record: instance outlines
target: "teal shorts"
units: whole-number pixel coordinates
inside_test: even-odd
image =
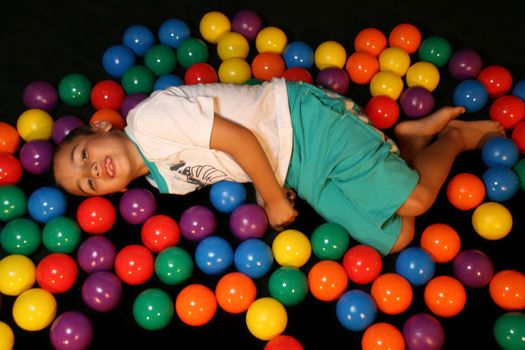
[[[380,131],[372,127],[367,117],[362,114],[358,106],[349,99],[306,83],[287,82],[293,129],[293,150],[285,186],[295,189],[298,195],[311,205],[325,220],[342,225],[356,241],[374,247],[383,255],[388,254],[399,237],[401,226],[401,218],[394,213],[407,199],[419,180],[419,174],[409,167],[400,156],[396,145]]]

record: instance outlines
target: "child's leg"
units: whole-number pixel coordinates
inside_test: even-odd
[[[396,242],[389,253],[396,253],[401,251],[409,245],[412,241],[414,237],[415,233],[415,217],[402,217],[402,224],[400,233]]]

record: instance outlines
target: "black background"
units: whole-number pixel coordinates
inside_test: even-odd
[[[480,52],[485,65],[499,64],[509,68],[516,82],[525,78],[523,38],[525,31],[522,15],[513,1],[391,1],[387,2],[326,0],[309,3],[297,1],[163,1],[88,1],[52,2],[16,0],[3,5],[0,14],[0,119],[15,125],[18,117],[25,109],[22,100],[22,89],[33,80],[46,80],[56,85],[64,75],[75,72],[88,76],[94,82],[111,78],[102,68],[101,59],[105,48],[121,43],[124,30],[132,24],[144,24],[155,32],[166,19],[175,18],[183,19],[190,28],[193,36],[200,37],[198,26],[201,16],[215,9],[231,18],[242,9],[255,10],[263,20],[263,26],[276,26],[284,30],[289,41],[302,40],[314,48],[325,40],[338,40],[351,54],[355,35],[365,27],[375,27],[387,34],[397,23],[410,22],[419,28],[424,38],[436,34],[449,40],[453,49],[470,48]],[[71,310],[84,311],[95,323],[95,333],[91,349],[153,348],[162,349],[262,349],[265,343],[253,337],[246,328],[244,315],[230,315],[219,309],[211,323],[201,327],[187,327],[175,315],[170,325],[161,331],[152,332],[141,329],[134,321],[131,308],[134,298],[147,287],[159,287],[168,292],[174,300],[181,287],[164,286],[154,275],[145,285],[125,286],[122,301],[115,310],[102,314],[88,309],[81,300],[80,287],[87,274],[80,272],[77,282],[69,292],[57,296],[58,314]],[[508,236],[498,241],[487,241],[477,235],[471,227],[471,212],[461,212],[453,208],[442,193],[434,207],[417,221],[417,233],[432,223],[443,222],[451,225],[462,235],[462,249],[481,249],[491,257],[496,271],[507,269],[524,270],[523,243],[524,222],[522,218],[524,193],[520,191],[517,196],[505,204],[514,215],[514,228]],[[288,325],[285,333],[296,337],[306,349],[340,349],[359,348],[362,332],[350,332],[338,323],[335,313],[335,302],[320,302],[310,295],[298,306],[288,309]],[[498,349],[492,331],[495,320],[506,311],[494,305],[487,288],[467,289],[467,305],[460,314],[451,318],[439,318],[446,332],[446,349],[474,348]],[[11,316],[12,297],[3,296],[0,319],[10,324],[15,333],[15,349],[50,349],[49,328],[37,332],[26,332],[17,327]],[[211,206],[208,199],[208,189],[183,197],[157,195],[160,213],[171,215],[177,220],[183,210],[196,203]],[[140,226],[131,226],[118,217],[117,225],[107,234],[119,249],[130,243],[140,243]],[[399,328],[411,314],[428,311],[423,300],[423,287],[416,287],[411,308],[396,317],[378,313],[377,321],[390,322]],[[299,202],[300,217],[291,227],[308,234],[323,221],[305,203]],[[451,174],[467,171],[480,175],[485,170],[478,151],[474,151],[460,156]],[[438,105],[451,104],[452,88],[456,85],[444,67],[439,85],[434,93]],[[51,177],[24,174],[20,185],[28,194],[40,186],[50,183]],[[94,110],[89,106],[75,108],[62,105],[51,115],[55,118],[68,114],[77,115],[87,121]],[[367,86],[351,85],[347,95],[363,106],[370,97]],[[214,290],[218,277],[203,276],[196,268],[190,282],[204,283]],[[228,216],[219,214],[219,234],[231,240],[227,225]],[[383,258],[383,272],[394,272],[395,255]],[[68,196],[68,215],[74,217],[80,199]],[[257,279],[258,297],[267,296],[267,278]],[[451,275],[451,263],[437,265],[436,275]],[[208,44],[211,65],[218,68],[214,45]],[[30,257],[36,262],[49,253],[43,248]],[[474,117],[487,118],[487,107]],[[370,285],[356,286],[350,284],[349,288],[359,288],[369,291]],[[306,273],[315,261],[313,257],[303,269]],[[182,246],[193,252],[194,246],[183,241]],[[270,244],[274,233],[269,231],[267,239]],[[142,179],[135,185],[148,187]],[[111,200],[117,205],[119,196],[112,196]],[[256,51],[252,45],[249,57]]]

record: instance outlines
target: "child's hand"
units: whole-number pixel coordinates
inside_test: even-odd
[[[278,200],[273,201],[269,203],[265,203],[265,207],[264,208],[267,214],[270,226],[271,226],[277,231],[282,231],[284,227],[288,225],[294,221],[298,214],[298,213],[294,208],[294,204],[296,196],[295,192],[290,189],[283,189],[283,196]]]

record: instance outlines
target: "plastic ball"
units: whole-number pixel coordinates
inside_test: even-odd
[[[20,149],[19,158],[23,169],[29,173],[39,175],[47,173],[51,168],[52,160],[55,148],[51,142],[42,140],[34,140],[25,143]]]
[[[510,71],[506,68],[500,65],[489,65],[489,66],[482,68],[477,77],[480,82],[485,85],[486,89],[490,98],[496,98],[504,95],[511,91],[512,84],[513,80]]]
[[[41,140],[48,141],[51,137],[53,123],[53,119],[49,113],[40,109],[28,109],[20,114],[17,120],[16,127],[21,138],[27,142],[35,140]]]
[[[458,280],[450,276],[442,275],[443,276],[438,276],[429,281],[424,290],[424,300],[426,305],[435,315],[446,318],[455,316],[461,312],[465,307],[467,295],[464,287]]]
[[[343,257],[343,265],[351,282],[358,284],[367,284],[374,281],[379,275],[382,269],[382,261],[381,256],[377,250],[369,246],[361,244],[358,244],[347,250]]]
[[[120,109],[121,115],[122,117],[126,119],[129,112],[132,109],[139,103],[148,97],[148,95],[144,93],[136,92],[125,96]]]
[[[304,350],[304,348],[300,342],[295,338],[289,335],[285,335],[281,334],[281,335],[276,336],[268,341],[265,346],[263,350]]]
[[[93,322],[84,313],[77,311],[67,311],[58,316],[51,325],[50,330],[50,342],[54,349],[59,350],[69,350],[76,349],[80,350],[88,348],[92,342],[93,338],[94,330]]]
[[[433,63],[422,61],[420,61],[415,63],[409,67],[406,73],[406,82],[408,87],[420,86],[432,92],[435,90],[439,83],[440,79],[440,74],[438,69]]]
[[[0,293],[9,296],[18,296],[23,292],[33,287],[35,280],[35,265],[31,259],[23,255],[17,254],[11,254],[0,259]]]
[[[523,121],[516,124],[511,133],[511,138],[515,143],[517,145],[518,149],[521,154],[525,154],[525,121]]]
[[[141,231],[141,239],[144,245],[152,251],[158,253],[167,248],[177,245],[180,239],[180,231],[177,222],[169,216],[161,214],[154,215],[146,220],[142,226]]]
[[[176,297],[175,305],[176,313],[182,322],[190,326],[202,326],[210,322],[216,313],[217,305],[217,301],[214,292],[206,286],[201,284],[190,284],[183,288]]]
[[[318,226],[318,227],[314,229],[310,238],[312,250],[316,257],[322,260],[340,260],[348,249],[350,242],[349,233],[344,227],[336,223],[327,222]]]
[[[12,350],[14,346],[15,339],[14,334],[11,328],[7,323],[0,321],[0,349],[3,350]]]
[[[307,262],[311,254],[311,245],[307,236],[301,232],[293,229],[288,229],[277,234],[272,243],[272,249],[274,257],[278,264],[282,266],[301,267]]]
[[[177,61],[177,57],[175,52],[170,46],[162,44],[157,44],[148,49],[146,53],[144,58],[144,62],[145,66],[149,68],[156,76],[160,76],[172,73],[176,67]]]
[[[476,80],[472,79],[466,79],[458,84],[454,89],[452,94],[453,102],[454,106],[463,106],[468,113],[474,113],[478,112],[483,109],[486,105],[488,101],[488,94],[486,89],[484,85],[480,82]]]
[[[385,273],[374,280],[371,287],[371,294],[375,302],[378,309],[384,313],[391,315],[397,315],[407,310],[412,303],[413,293],[411,285],[407,279],[396,273]]]
[[[225,60],[219,65],[218,72],[218,78],[220,82],[225,83],[243,84],[251,78],[252,73],[250,64],[245,60],[241,58],[230,58]]]
[[[9,153],[5,152],[0,152],[0,186],[9,185],[16,185],[20,180],[22,176],[22,165],[19,159],[15,156]]]
[[[479,53],[471,49],[460,49],[452,54],[449,60],[448,65],[448,70],[452,77],[458,80],[476,79],[483,66],[483,62],[481,57]]]
[[[438,350],[442,349],[445,342],[445,332],[439,320],[433,316],[427,313],[420,313],[410,316],[403,324],[402,331],[406,344],[408,350]]]
[[[340,95],[345,95],[348,90],[350,81],[348,75],[344,69],[333,67],[329,67],[320,71],[317,76],[315,80],[316,85],[317,85],[332,91]]]
[[[365,113],[375,127],[381,130],[390,128],[396,124],[399,118],[400,113],[400,109],[398,103],[390,97],[386,96],[379,95],[371,98],[367,103],[365,107]]]
[[[146,54],[147,50],[153,46],[155,42],[155,36],[151,30],[147,26],[139,24],[135,24],[128,27],[124,32],[122,38],[122,43],[126,46],[130,48],[137,56],[142,57]]]
[[[515,127],[518,123],[524,120],[525,116],[525,102],[519,97],[511,95],[505,95],[496,98],[491,105],[489,111],[489,116],[491,120],[498,121],[504,129],[511,129]]]
[[[397,101],[403,90],[404,84],[402,78],[395,74],[390,72],[382,72],[380,71],[373,76],[370,85],[370,92],[373,97],[378,96],[386,96],[391,98],[392,100]]]
[[[160,330],[166,327],[171,321],[175,312],[173,303],[168,293],[158,288],[149,288],[140,293],[134,300],[132,309],[134,318],[138,325],[144,329],[152,331]]]
[[[205,42],[200,39],[192,37],[190,37],[183,40],[176,51],[178,63],[184,68],[186,69],[195,63],[206,62],[209,57],[209,52]]]
[[[498,166],[513,167],[519,158],[519,151],[515,143],[511,139],[504,137],[496,137],[492,138],[485,143],[482,148],[482,159],[485,165],[489,167]]]
[[[511,95],[519,97],[523,100],[525,100],[525,79],[517,82],[514,86],[511,91]]]
[[[410,66],[411,61],[408,53],[403,49],[399,47],[387,47],[378,55],[379,71],[388,71],[400,76],[404,76]]]
[[[242,34],[235,32],[227,32],[222,35],[219,39],[217,43],[217,53],[219,57],[223,61],[230,58],[240,58],[245,59],[248,57],[249,49],[249,45],[248,41]]]
[[[91,309],[98,312],[106,312],[115,309],[121,301],[122,295],[122,283],[118,277],[113,273],[109,271],[98,271],[88,275],[82,284],[81,289],[81,296],[84,303]]]
[[[120,113],[119,111],[111,109],[101,109],[95,111],[90,118],[89,123],[91,125],[98,121],[108,121],[112,124],[112,128],[116,129],[123,130],[126,125],[126,121]]]
[[[166,74],[157,78],[154,85],[154,91],[160,90],[164,90],[171,87],[183,85],[184,83],[182,79],[176,75],[174,74]],[[127,112],[126,115],[127,117]]]
[[[505,269],[497,272],[489,282],[489,294],[496,305],[505,310],[519,311],[525,309],[525,274],[517,270],[511,269]]]
[[[402,111],[404,115],[410,118],[419,118],[428,115],[434,108],[435,104],[435,100],[433,94],[425,88],[417,86],[406,88],[406,90],[401,94],[399,101]]]
[[[403,49],[410,54],[415,53],[420,46],[421,42],[421,33],[417,27],[412,24],[408,23],[403,23],[395,26],[390,32],[388,38],[388,42],[389,46],[394,47],[399,47]]]
[[[376,28],[370,27],[359,31],[354,39],[354,48],[356,52],[363,51],[367,52],[371,54],[376,57],[387,47],[387,39],[384,33]]]
[[[127,95],[135,93],[140,93],[149,94],[153,91],[153,87],[155,82],[155,76],[153,72],[148,67],[140,65],[135,65],[125,71],[121,78],[121,84],[125,91]]]
[[[525,159],[520,159],[515,165],[513,168],[517,175],[518,175],[520,186],[521,191],[525,190]]]
[[[307,276],[299,269],[294,267],[279,267],[272,272],[268,281],[268,290],[271,297],[277,300],[286,306],[294,306],[300,304],[307,296],[309,289]]]
[[[316,299],[327,302],[337,300],[346,289],[348,285],[348,278],[344,267],[338,262],[331,260],[321,260],[313,265],[310,269],[308,275],[308,279],[309,289],[311,293]]]
[[[183,211],[179,220],[180,233],[186,240],[197,242],[215,233],[217,226],[217,220],[215,214],[207,207],[200,205],[194,205]]]
[[[219,275],[223,273],[232,266],[234,259],[234,252],[232,247],[228,241],[221,237],[217,236],[211,236],[205,238],[199,242],[195,250],[195,262],[201,271],[208,275]]]
[[[26,214],[26,205],[27,201],[25,193],[21,188],[16,185],[4,185],[0,187],[0,220],[5,222],[10,221],[16,218],[20,218]]]
[[[106,73],[115,78],[119,78],[130,68],[135,65],[136,61],[136,57],[134,52],[128,47],[124,45],[114,45],[107,48],[104,52],[102,58],[102,65]]]
[[[0,239],[0,245],[7,253],[14,254],[19,254],[28,256],[36,252],[40,248],[41,242],[41,230],[38,224],[29,218],[16,218],[6,223],[1,232]]]
[[[215,44],[219,41],[222,35],[228,33],[231,29],[231,25],[230,21],[227,16],[223,13],[218,11],[211,11],[202,16],[199,23],[199,30],[201,35],[204,39],[210,43]]]
[[[343,45],[335,41],[330,40],[322,42],[315,50],[314,53],[314,61],[315,65],[320,71],[329,68],[335,67],[336,68],[343,69],[345,65],[347,57],[346,51]]]
[[[23,102],[26,108],[31,109],[41,109],[49,113],[54,111],[58,105],[59,100],[58,96],[58,92],[55,86],[50,83],[46,81],[37,80],[32,82],[25,86],[22,95]]]
[[[449,60],[451,56],[452,52],[452,48],[449,42],[445,38],[438,36],[431,36],[426,38],[422,41],[420,46],[418,50],[418,56],[421,61],[427,61],[433,64],[437,67],[443,67]]]
[[[23,292],[16,298],[12,308],[12,313],[15,323],[22,329],[28,331],[39,331],[45,328],[51,324],[55,318],[57,309],[57,303],[55,297],[49,292],[40,288],[32,288]]]
[[[182,41],[187,38],[190,37],[191,33],[190,29],[186,22],[177,18],[171,18],[164,21],[160,26],[158,30],[158,37],[161,44],[167,45],[175,49],[177,49]]]
[[[217,283],[215,290],[215,293],[218,305],[226,312],[234,314],[239,314],[247,311],[250,305],[255,301],[257,292],[255,283],[253,281],[250,277],[240,272],[231,272],[221,277]]]
[[[270,26],[263,28],[258,32],[255,40],[255,44],[256,48],[259,53],[266,52],[270,52],[278,54],[282,54],[287,44],[288,40],[286,35],[283,30],[274,26]]]
[[[377,57],[370,53],[365,51],[358,51],[351,54],[348,58],[345,65],[346,72],[347,72],[351,81],[356,84],[369,84],[372,78],[379,70],[379,63]]]
[[[494,324],[493,330],[494,336],[497,342],[503,349],[514,350],[522,349],[525,345],[525,315],[520,312],[507,312],[499,317]]]
[[[441,223],[435,223],[427,226],[422,232],[420,240],[420,246],[430,254],[435,262],[440,263],[445,263],[453,260],[459,252],[461,247],[461,240],[459,235],[453,227],[447,224]]]
[[[312,48],[306,43],[302,41],[293,41],[287,45],[282,53],[283,58],[285,62],[287,68],[298,67],[309,69],[313,66],[314,62],[314,52]]]
[[[139,285],[145,283],[153,275],[154,269],[154,258],[152,253],[148,249],[141,245],[135,244],[131,244],[124,247],[116,254],[114,262],[114,267],[116,275],[125,283],[131,285]]]
[[[286,310],[280,302],[270,297],[264,297],[256,300],[251,304],[246,313],[246,324],[251,334],[261,340],[267,341],[281,334],[286,329],[288,318]]]
[[[238,32],[245,36],[249,40],[255,40],[262,26],[262,20],[258,14],[254,11],[250,10],[242,10],[237,12],[233,18],[231,24],[231,31]]]
[[[75,116],[70,115],[66,115],[58,118],[54,121],[52,129],[52,138],[54,142],[58,145],[62,141],[64,137],[68,135],[70,132],[78,127],[84,126],[85,124],[83,120]]]
[[[347,329],[351,331],[358,332],[362,331],[369,327],[375,320],[377,315],[377,307],[371,295],[363,290],[353,289],[342,294],[337,301],[336,306],[336,315],[339,322]]]
[[[149,218],[154,215],[157,210],[157,202],[155,197],[152,192],[144,188],[139,188],[137,187],[126,191],[122,196],[119,203],[119,211],[122,218],[127,222],[131,224],[142,224]]]
[[[90,95],[92,87],[92,83],[85,75],[78,73],[71,73],[64,76],[60,81],[58,87],[58,93],[61,100],[67,105],[73,107],[78,107],[86,105],[90,100]]]
[[[285,68],[285,64],[283,58],[279,54],[272,52],[261,52],[256,55],[253,59],[251,64],[251,68],[252,72],[254,78],[259,80],[268,81],[275,77],[280,77],[284,74]]]
[[[50,253],[39,261],[36,267],[35,274],[36,281],[40,287],[54,294],[64,293],[70,290],[73,286],[77,279],[78,273],[78,268],[76,262],[70,255],[62,253]]]
[[[98,110],[107,108],[116,110],[120,108],[125,95],[124,89],[116,82],[112,80],[103,80],[94,84],[92,89],[90,95],[91,102],[94,108]]]
[[[188,85],[199,84],[214,83],[218,82],[218,77],[217,73],[214,68],[210,64],[202,62],[192,64],[185,72],[184,75],[184,82]]]
[[[243,204],[236,208],[230,215],[229,226],[231,231],[235,237],[241,240],[244,240],[252,238],[262,238],[266,233],[268,225],[268,219],[264,208],[256,204],[249,204]]]
[[[485,202],[477,207],[474,211],[472,217],[472,225],[477,234],[488,240],[498,240],[503,238],[509,234],[513,224],[512,216],[509,210],[501,204],[497,202]]]
[[[168,247],[161,251],[155,258],[155,273],[160,281],[168,285],[179,285],[189,279],[193,272],[193,261],[191,256],[187,251],[180,247]]]
[[[477,176],[471,173],[464,172],[454,175],[449,181],[446,187],[446,192],[449,202],[456,208],[464,211],[474,209],[482,203],[486,194],[485,186],[482,180]]]
[[[116,248],[112,241],[103,236],[92,236],[83,241],[78,248],[76,256],[77,256],[77,263],[82,270],[87,273],[93,273],[99,271],[109,270],[113,268],[116,254]]]
[[[283,74],[283,78],[284,78],[288,81],[294,81],[305,82],[311,84],[313,84],[313,79],[311,74],[306,68],[298,67],[293,67],[285,70]]]
[[[10,154],[13,154],[18,151],[20,144],[20,136],[16,128],[10,124],[0,121],[0,152],[6,152]]]
[[[254,279],[261,278],[265,276],[270,270],[274,261],[271,249],[267,243],[259,239],[253,238],[244,241],[237,246],[234,253],[234,264],[238,272],[239,271]]]
[[[361,342],[363,350],[377,350],[382,349],[401,350],[405,350],[405,341],[402,333],[394,326],[385,322],[380,322],[371,325],[364,331]]]
[[[423,249],[418,247],[409,247],[400,252],[396,260],[395,267],[396,272],[410,282],[411,285],[415,287],[421,286],[427,283],[430,279],[434,277],[435,269],[435,263],[430,254]]]
[[[497,202],[504,202],[509,200],[515,196],[519,189],[519,178],[512,168],[501,166],[494,166],[486,169],[482,175],[482,179],[485,185],[487,197],[489,200]]]
[[[82,233],[80,227],[76,221],[66,216],[59,216],[46,223],[42,231],[42,242],[44,246],[48,251],[56,253],[62,253],[69,254],[76,250],[80,242]]]
[[[494,267],[491,258],[480,250],[472,249],[468,250],[465,250],[459,253],[453,261],[453,272],[455,277],[466,286],[472,288],[480,288],[488,285],[494,274]]]
[[[112,228],[116,220],[116,211],[111,201],[104,197],[95,196],[84,199],[77,208],[76,217],[78,223],[82,229],[84,231],[90,234],[104,234]]]
[[[246,201],[246,190],[245,186],[241,183],[230,181],[221,181],[211,185],[209,193],[209,198],[214,208],[223,213],[231,213],[240,206]]]

